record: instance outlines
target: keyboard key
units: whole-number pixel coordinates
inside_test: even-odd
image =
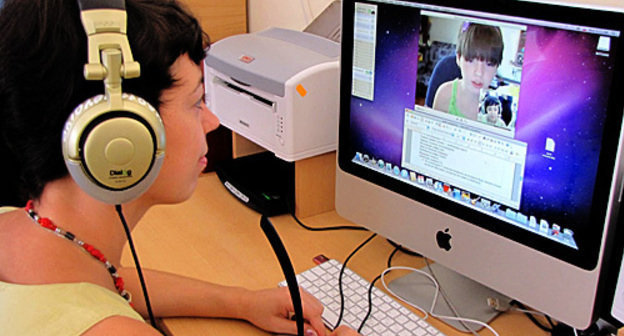
[[[407,329],[412,330],[418,328],[419,328],[417,324],[416,324],[412,321],[411,320],[405,324],[405,326]]]
[[[391,330],[395,333],[395,335],[399,333],[404,328],[401,325],[397,324],[393,324],[388,328]]]
[[[380,334],[387,330],[385,326],[381,324],[377,324],[379,325],[376,325],[374,329],[377,334]]]
[[[421,328],[418,328],[414,330],[414,335],[418,336],[422,336],[427,335],[427,331]]]

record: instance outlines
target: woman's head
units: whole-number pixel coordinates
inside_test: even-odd
[[[167,147],[162,168],[153,184],[142,197],[149,204],[178,203],[190,197],[196,186],[198,177],[205,167],[207,162],[206,155],[208,149],[206,141],[206,134],[219,126],[218,118],[204,105],[204,94],[202,70],[185,54],[178,58],[171,68],[172,73],[177,81],[175,86],[164,91],[161,97],[163,101],[160,107],[160,112],[165,128]]]
[[[486,116],[488,121],[493,122],[501,118],[502,114],[502,103],[498,97],[491,95],[489,95],[484,98],[482,105],[482,111]]]
[[[87,40],[80,18],[76,0],[7,0],[0,12],[0,28],[4,32],[0,37],[0,86],[0,154],[12,164],[3,167],[3,177],[5,181],[11,177],[13,185],[3,189],[0,201],[4,203],[23,204],[25,198],[37,198],[47,183],[67,175],[61,152],[60,142],[63,125],[74,107],[90,97],[103,93],[103,83],[99,81],[86,81],[83,76],[83,67],[87,57],[86,44]],[[123,91],[142,97],[158,109],[162,103],[162,91],[177,85],[176,80],[169,69],[181,55],[186,55],[195,64],[200,64],[209,40],[195,19],[174,0],[126,0],[127,22],[127,33],[134,58],[141,64],[141,77],[122,81]],[[17,185],[22,190],[18,197]]]

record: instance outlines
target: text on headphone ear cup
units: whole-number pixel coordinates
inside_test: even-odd
[[[112,190],[123,190],[134,185],[144,177],[151,167],[153,163],[155,152],[154,136],[143,122],[129,117],[114,117],[100,122],[91,128],[84,138],[81,153],[85,169],[97,183]]]

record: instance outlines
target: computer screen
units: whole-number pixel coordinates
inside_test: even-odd
[[[621,189],[621,146],[624,64],[624,13],[613,10],[522,1],[445,1],[343,0],[341,75],[341,94],[336,202],[338,213],[438,262],[459,273],[548,314],[561,321],[580,328],[589,325],[593,319],[603,253],[608,252],[608,239],[619,207]]]

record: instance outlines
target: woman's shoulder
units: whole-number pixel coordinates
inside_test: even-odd
[[[25,217],[21,219],[19,211],[16,208],[0,207],[0,246],[3,246],[0,250],[0,269],[6,272],[12,272],[11,266],[20,266],[15,264],[15,259],[19,257],[22,254],[14,254],[24,248],[24,236],[21,224]],[[3,280],[2,276],[0,274],[0,280]]]
[[[9,212],[14,211],[19,209],[20,208],[9,206],[0,206],[0,214]]]
[[[9,334],[37,334],[42,331],[49,335],[65,335],[80,334],[95,327],[106,320],[117,321],[122,321],[124,325],[129,325],[128,330],[141,330],[139,324],[145,324],[143,318],[122,298],[116,293],[107,289],[91,283],[67,283],[32,285],[13,284],[0,281],[0,310],[9,309],[14,312],[13,317],[5,316],[0,316],[0,324],[10,323],[11,327]],[[135,320],[137,323],[131,323],[125,320]],[[102,325],[108,327],[110,322]],[[126,319],[118,319],[122,316]]]
[[[45,273],[46,266],[50,266],[45,259],[39,258],[47,252],[35,239],[39,228],[33,225],[32,221],[22,209],[14,208],[13,210],[2,207],[0,213],[0,248],[0,269],[4,270],[0,274],[0,281],[5,281],[19,283],[30,283],[30,276],[35,274],[39,277]],[[40,278],[39,283],[45,283]]]
[[[102,335],[104,336],[113,335],[162,335],[149,325],[149,324],[130,318],[123,316],[112,316],[101,321],[93,326],[81,335],[88,336],[97,336]]]

